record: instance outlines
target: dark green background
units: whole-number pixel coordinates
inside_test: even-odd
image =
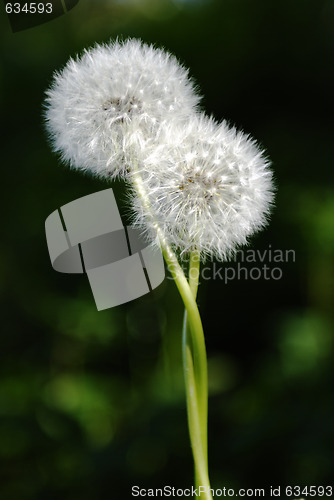
[[[326,485],[333,481],[334,412],[333,327],[334,236],[333,129],[334,0],[300,0],[106,1],[83,0],[67,14],[43,25],[13,34],[3,8],[1,16],[1,101],[3,129],[1,135],[2,241],[0,251],[1,329],[0,372],[0,499],[11,500],[130,498],[131,485],[188,487],[192,481],[192,457],[188,439],[180,352],[181,344],[182,307],[174,282],[167,280],[152,293],[126,305],[97,313],[86,277],[60,274],[51,269],[44,234],[44,221],[53,210],[72,200],[110,186],[63,167],[48,147],[42,121],[42,102],[54,70],[61,68],[70,57],[97,42],[105,42],[119,35],[138,37],[165,47],[187,65],[204,95],[203,108],[218,119],[225,118],[256,137],[272,159],[277,189],[276,204],[269,227],[251,240],[251,249],[293,249],[297,259],[282,264],[282,280],[238,280],[225,284],[220,280],[203,281],[199,293],[199,303],[205,329],[209,363],[210,392],[209,411],[209,458],[212,487],[267,488],[271,485]],[[112,184],[124,219],[127,224],[126,187],[120,182]]]

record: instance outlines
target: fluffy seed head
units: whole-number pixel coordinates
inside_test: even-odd
[[[185,126],[166,126],[160,130],[161,136],[158,143],[146,144],[141,150],[139,173],[143,180],[144,188],[150,203],[143,203],[141,196],[135,196],[134,207],[137,223],[147,228],[151,236],[155,235],[155,224],[159,225],[167,242],[182,252],[188,252],[194,249],[200,250],[203,256],[213,256],[224,259],[240,245],[247,242],[247,237],[264,225],[273,199],[272,173],[269,168],[269,162],[254,141],[243,133],[229,127],[225,121],[219,124],[204,115],[193,115]]]
[[[132,134],[140,132],[143,137],[153,136],[158,125],[166,121],[181,122],[186,120],[198,103],[199,99],[188,76],[188,71],[180,65],[176,59],[168,53],[134,39],[130,39],[122,43],[117,41],[106,45],[97,45],[93,48],[85,51],[81,58],[70,59],[63,70],[55,75],[51,88],[47,91],[46,108],[45,114],[47,127],[54,150],[60,153],[63,160],[75,168],[93,173],[102,177],[112,177],[125,174],[127,165],[124,160],[124,153],[128,151],[128,144],[131,140]]]

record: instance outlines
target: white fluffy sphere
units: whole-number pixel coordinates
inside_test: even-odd
[[[188,116],[197,106],[199,98],[185,68],[181,66],[175,58],[165,51],[145,44],[135,39],[129,39],[122,43],[117,41],[106,45],[97,45],[75,60],[70,59],[63,70],[55,74],[53,82],[47,93],[45,116],[48,130],[54,150],[60,153],[63,160],[75,168],[93,173],[102,177],[112,177],[125,174],[127,167],[124,157],[133,133],[140,133],[143,137],[154,136],[156,128],[159,124],[166,121],[181,122],[187,120]]]
[[[143,181],[143,185],[149,202],[144,204],[142,197],[135,195],[133,203],[136,223],[146,228],[152,238],[156,233],[156,223],[160,227],[165,240],[173,247],[185,253],[195,249],[199,250],[203,256],[213,256],[224,259],[240,245],[246,243],[249,236],[264,225],[273,199],[272,175],[267,158],[255,142],[248,136],[228,126],[226,122],[219,124],[204,115],[192,115],[185,126],[173,126],[161,127],[159,141],[146,143],[140,150],[138,173]]]

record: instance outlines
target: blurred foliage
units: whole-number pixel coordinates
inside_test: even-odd
[[[334,2],[330,0],[298,0],[292,1],[238,0],[81,0],[73,10],[47,24],[13,34],[4,13],[1,18],[1,40],[0,95],[4,128],[2,132],[2,244],[0,250],[1,336],[0,377],[0,497],[7,500],[131,498],[131,485],[187,487],[192,481],[192,462],[187,430],[180,348],[182,308],[174,283],[168,279],[150,295],[116,308],[97,313],[86,277],[54,273],[49,262],[44,233],[44,220],[54,209],[78,197],[106,188],[106,184],[66,169],[50,151],[43,128],[42,103],[53,72],[66,63],[68,57],[97,42],[105,42],[117,36],[134,36],[165,47],[187,65],[204,95],[203,108],[218,119],[225,118],[255,136],[265,147],[274,167],[278,196],[270,227],[252,239],[251,249],[294,249],[296,258],[279,264],[283,274],[280,280],[203,280],[198,297],[206,334],[209,362],[209,451],[212,486],[268,488],[272,485],[326,485],[332,481],[334,457],[333,335],[334,245],[333,123]],[[126,186],[116,181],[113,186],[125,222],[129,222],[126,204]]]

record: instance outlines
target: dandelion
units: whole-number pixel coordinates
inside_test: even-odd
[[[167,243],[184,254],[198,249],[203,255],[213,256],[223,259],[240,245],[246,243],[249,236],[265,225],[273,197],[272,173],[269,167],[269,161],[253,139],[223,122],[219,124],[204,115],[192,115],[186,125],[176,127],[169,125],[162,128],[158,143],[147,144],[137,152],[141,154],[139,171],[149,203],[144,203],[141,196],[134,196],[134,210],[136,223],[145,228],[148,233],[154,237],[158,225]]]
[[[207,450],[207,409],[208,395],[206,350],[202,324],[196,301],[199,278],[199,257],[214,256],[223,259],[247,241],[250,235],[265,225],[273,198],[273,183],[268,159],[253,139],[224,122],[219,124],[197,111],[199,99],[185,69],[170,54],[132,39],[125,42],[95,47],[76,60],[71,59],[60,73],[55,75],[53,84],[47,93],[46,110],[47,125],[54,149],[73,167],[103,177],[123,176],[132,187],[131,198],[135,221],[161,248],[186,309],[183,331],[183,357],[189,430],[195,465],[195,483],[205,488],[202,498],[212,500],[208,473]],[[182,256],[189,254],[189,280],[186,279],[175,251]]]
[[[48,130],[54,151],[60,153],[62,159],[72,167],[103,177],[113,177],[126,174],[128,154],[132,135],[140,133],[143,137],[154,136],[157,125],[167,121],[185,121],[198,104],[199,98],[185,68],[169,53],[143,43],[135,39],[129,39],[123,43],[117,41],[106,45],[97,45],[93,48],[85,51],[81,58],[70,59],[63,70],[55,74],[53,82],[47,93],[45,117]]]

